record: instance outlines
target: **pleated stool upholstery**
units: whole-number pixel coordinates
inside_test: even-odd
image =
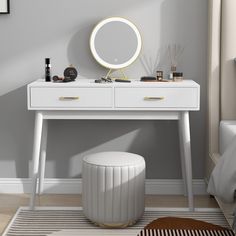
[[[89,155],[83,158],[82,181],[83,185],[82,198],[83,211],[86,217],[95,223],[101,226],[112,227],[125,227],[134,224],[142,215],[144,211],[145,174],[145,162],[143,157],[136,154],[125,152],[102,152]]]

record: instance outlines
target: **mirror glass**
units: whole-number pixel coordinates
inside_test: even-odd
[[[110,69],[120,69],[125,67],[129,65],[134,62],[137,58],[141,50],[141,37],[139,32],[136,26],[131,22],[123,18],[117,17],[111,17],[113,18],[108,18],[102,21],[96,26],[92,32],[90,40],[90,45],[91,51],[95,59],[103,66]]]

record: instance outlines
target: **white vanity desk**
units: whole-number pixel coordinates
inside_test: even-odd
[[[75,82],[67,83],[59,83],[45,82],[41,80],[33,82],[28,85],[28,110],[36,110],[35,123],[33,157],[32,180],[32,189],[30,207],[34,209],[36,190],[37,192],[37,180],[39,177],[39,191],[41,193],[44,174],[46,155],[47,131],[47,119],[76,119],[95,120],[99,119],[106,120],[179,120],[179,130],[182,173],[185,187],[187,191],[189,207],[190,211],[194,209],[193,201],[192,182],[191,149],[190,138],[189,111],[194,111],[199,110],[200,90],[200,86],[192,80],[185,80],[181,82],[142,82],[136,81],[129,83],[118,83],[96,84],[91,80],[78,78]]]

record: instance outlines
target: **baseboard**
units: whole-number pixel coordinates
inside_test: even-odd
[[[184,194],[184,190],[183,181],[180,179],[147,179],[145,185],[145,190],[146,194],[168,195],[179,195]],[[204,179],[194,179],[193,182],[193,190],[194,194],[199,195],[206,195],[208,194],[206,190],[206,184]]]
[[[183,181],[180,179],[147,179],[145,185],[146,194],[169,195],[177,195],[184,194]],[[44,184],[44,193],[54,194],[78,194],[82,192],[82,183],[81,179],[45,179]],[[31,180],[27,178],[23,179],[19,178],[0,178],[0,193],[9,193],[13,194],[24,193],[30,193],[31,189]],[[193,190],[194,194],[199,195],[203,195],[207,194],[206,189],[206,184],[204,179],[194,179],[193,182]]]

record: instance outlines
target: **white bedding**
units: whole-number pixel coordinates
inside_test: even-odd
[[[236,135],[236,121],[234,120],[224,120],[220,122],[219,135],[219,147],[220,155],[222,155],[226,150],[228,146],[231,142],[232,140]]]
[[[220,128],[220,146],[221,156],[214,169],[211,175],[208,186],[208,191],[209,193],[218,197],[225,202],[231,203],[234,201],[236,186],[236,121],[222,121]]]

